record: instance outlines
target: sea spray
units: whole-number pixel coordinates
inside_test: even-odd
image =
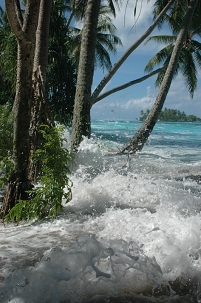
[[[161,268],[157,263],[154,257],[150,258],[145,255],[142,250],[134,241],[128,242],[121,240],[112,240],[108,241],[104,240],[104,245],[92,236],[80,236],[71,248],[62,248],[56,247],[46,251],[41,261],[34,266],[25,269],[17,270],[5,280],[5,285],[0,290],[1,298],[1,302],[16,301],[29,303],[36,302],[58,302],[63,299],[69,302],[81,302],[86,299],[88,300],[97,294],[107,296],[124,294],[130,292],[138,294],[144,292],[151,292],[155,289],[165,285],[169,288],[170,294],[175,294],[168,282],[164,279]]]

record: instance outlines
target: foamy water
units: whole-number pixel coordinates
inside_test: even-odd
[[[148,143],[141,152],[129,158],[115,155],[115,152],[133,133],[140,124],[131,122],[109,122],[97,121],[92,124],[94,133],[91,140],[85,139],[81,144],[71,178],[73,182],[73,200],[66,205],[64,214],[60,214],[56,220],[47,219],[39,222],[28,222],[17,225],[0,225],[0,280],[1,284],[0,295],[0,302],[82,302],[102,296],[120,296],[128,293],[143,294],[141,299],[151,295],[150,300],[160,294],[165,295],[165,302],[188,295],[189,301],[195,296],[199,302],[201,295],[200,285],[201,281],[201,241],[200,237],[201,221],[200,215],[201,205],[201,191],[199,177],[201,170],[200,136],[201,124],[180,123],[158,124]],[[190,175],[197,175],[197,179],[193,180]],[[66,137],[70,136],[67,130]]]

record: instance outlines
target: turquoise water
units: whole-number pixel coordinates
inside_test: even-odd
[[[162,149],[166,149],[167,153],[171,151],[171,156],[176,158],[181,161],[192,163],[192,162],[201,161],[201,123],[171,123],[173,122],[168,123],[158,122],[155,127],[148,141],[147,142],[147,146],[151,147],[156,150]],[[138,130],[142,124],[141,122],[133,121],[106,121],[101,120],[97,121],[92,121],[92,132],[99,138],[106,141],[112,141],[121,144],[125,144],[134,134]],[[147,150],[147,147],[144,148]]]
[[[183,145],[181,146],[196,147],[201,148],[201,123],[176,123],[171,122],[167,123],[158,122],[155,127],[151,135],[152,141],[152,146],[162,145],[167,147],[173,145],[178,146]],[[92,121],[92,131],[98,136],[102,136],[103,139],[113,140],[119,142],[124,143],[139,129],[142,124],[141,122],[125,121],[106,121],[101,120],[97,121]]]

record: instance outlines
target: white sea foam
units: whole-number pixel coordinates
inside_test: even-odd
[[[0,253],[0,265],[1,298],[2,302],[48,302],[57,302],[64,298],[68,298],[69,302],[81,302],[97,295],[115,295],[126,292],[145,293],[151,293],[158,286],[165,285],[171,294],[171,289],[168,285],[168,281],[174,281],[179,278],[194,279],[194,291],[199,298],[199,290],[201,263],[200,257],[201,251],[201,242],[200,235],[201,223],[200,216],[201,204],[200,185],[184,176],[191,174],[199,174],[201,170],[200,162],[189,163],[178,161],[170,153],[171,148],[163,149],[159,147],[146,146],[142,153],[138,154],[128,161],[125,156],[111,155],[111,148],[116,149],[116,142],[98,139],[92,139],[85,139],[81,144],[71,178],[73,182],[73,199],[65,207],[65,212],[56,219],[25,223],[18,226],[12,225],[1,226],[0,233],[1,246]]]

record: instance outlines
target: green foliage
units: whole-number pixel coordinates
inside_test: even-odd
[[[201,118],[199,118],[193,115],[187,115],[183,112],[181,112],[178,110],[172,109],[168,109],[166,108],[162,111],[161,112],[158,120],[161,122],[201,122]],[[139,119],[139,121],[144,121],[148,115],[150,111],[150,110],[147,109],[146,112],[140,111],[141,116]]]
[[[200,19],[201,15],[200,4],[198,4],[193,15],[189,29],[180,54],[178,63],[174,74],[174,78],[178,74],[179,70],[184,78],[184,80],[186,85],[192,98],[197,87],[197,79],[198,71],[201,67],[201,45],[200,41],[201,33],[201,24]],[[146,43],[150,41],[155,41],[155,42],[167,45],[161,49],[148,63],[145,68],[145,71],[148,72],[152,71],[156,65],[162,64],[168,66],[175,43],[178,35],[182,27],[183,21],[188,5],[188,1],[184,2],[180,0],[176,0],[169,10],[158,25],[160,29],[163,22],[167,23],[172,32],[172,35],[165,35],[155,36],[149,37]],[[153,12],[155,18],[167,3],[167,0],[156,0],[154,4],[154,10]],[[166,68],[163,68],[158,74],[155,84],[157,87],[161,84],[165,74]]]
[[[12,33],[10,26],[8,22],[6,13],[2,10],[0,10],[0,104],[4,104],[8,102],[12,103],[14,98],[15,91],[16,73],[17,50],[17,44],[16,39],[14,33]]]
[[[42,145],[35,152],[33,156],[33,162],[41,164],[41,170],[39,178],[39,183],[29,192],[30,198],[29,200],[20,200],[10,211],[5,219],[9,221],[18,221],[23,219],[26,220],[33,218],[41,218],[47,216],[55,218],[58,212],[63,210],[63,202],[67,203],[71,200],[72,196],[71,190],[72,184],[68,176],[70,172],[69,166],[73,164],[73,160],[74,156],[65,148],[63,146],[66,141],[63,135],[64,131],[64,126],[58,126],[51,128],[46,125],[41,125],[41,131],[44,141]]]
[[[11,107],[10,104],[6,104],[4,105],[0,105],[0,160],[5,157],[11,154],[12,150],[13,132],[13,115],[11,111]]]
[[[4,186],[4,185],[8,180],[8,178],[13,167],[12,155],[13,137],[13,115],[11,111],[11,107],[8,103],[4,105],[0,105],[0,172],[1,170],[0,179],[0,188]]]
[[[76,85],[77,71],[76,72],[77,67],[74,61],[70,59],[68,46],[67,43],[69,34],[69,30],[67,26],[66,11],[68,8],[63,0],[53,1],[51,17],[50,24],[49,45],[48,60],[47,72],[46,91],[49,104],[52,113],[55,121],[67,125],[71,125],[72,118]]]
[[[97,35],[95,53],[95,68],[100,67],[100,68],[109,70],[112,66],[109,53],[115,54],[118,46],[122,46],[121,39],[115,35],[117,29],[112,22],[113,12],[110,7],[105,5],[101,4],[100,9],[97,30]],[[71,28],[69,32],[69,37],[67,43],[68,48],[70,57],[73,59],[78,67],[79,62],[79,58],[81,43],[82,34],[82,30],[75,28]]]

